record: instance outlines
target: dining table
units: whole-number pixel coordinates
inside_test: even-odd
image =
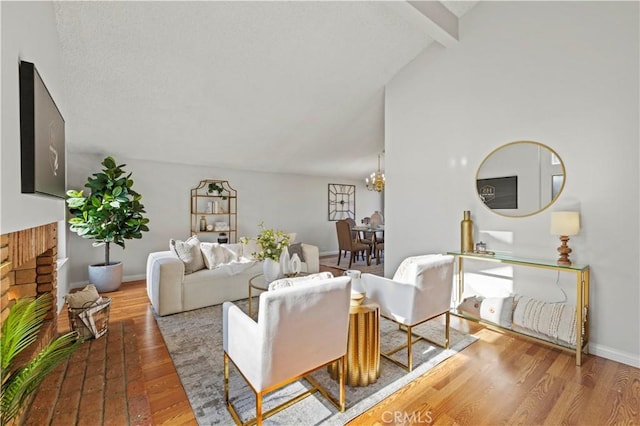
[[[373,242],[372,253],[375,257],[375,245],[378,243],[384,242],[384,225],[374,227],[370,226],[356,226],[351,229],[356,232],[358,241],[366,240],[370,240]]]

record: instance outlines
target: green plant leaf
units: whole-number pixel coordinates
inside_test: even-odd
[[[69,221],[71,231],[75,232],[83,238],[94,239],[97,244],[113,242],[123,247],[125,239],[141,238],[141,232],[150,230],[146,225],[143,229],[141,225],[150,221],[142,215],[146,212],[140,202],[141,196],[132,189],[133,183],[130,171],[125,177],[124,164],[118,165],[113,157],[106,157],[102,162],[103,170],[94,174],[88,178],[85,187],[90,188],[92,193],[86,198],[82,197],[82,191],[68,191],[67,206],[72,217]],[[105,263],[108,256],[108,248],[105,252]]]

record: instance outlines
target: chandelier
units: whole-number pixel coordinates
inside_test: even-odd
[[[380,153],[378,156],[378,168],[376,172],[371,173],[370,177],[365,179],[366,183],[366,188],[371,191],[375,191],[380,192],[384,190],[385,184],[385,177],[380,168]]]

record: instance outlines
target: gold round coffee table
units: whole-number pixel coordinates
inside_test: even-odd
[[[268,291],[269,284],[265,282],[263,272],[250,278],[248,282],[248,314],[251,318],[253,313],[252,308],[252,300],[253,294],[252,290],[264,291]],[[301,272],[292,278],[304,276],[309,275],[309,273]]]
[[[248,313],[249,317],[252,317],[252,289],[263,291],[268,291],[268,283],[265,282],[264,278],[264,274],[261,273],[250,278],[248,282]]]

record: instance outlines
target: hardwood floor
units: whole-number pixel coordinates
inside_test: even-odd
[[[582,367],[576,367],[574,357],[570,354],[514,336],[489,330],[467,321],[452,316],[452,328],[477,335],[478,341],[353,420],[348,425],[366,425],[453,424],[466,425],[522,424],[529,425],[548,424],[601,425],[640,424],[640,369],[590,355],[586,356]],[[119,291],[107,294],[113,298],[110,319],[114,321],[131,317],[135,322],[154,424],[187,425],[197,424],[183,389],[154,318],[146,294],[145,281],[124,283]],[[63,312],[59,319],[59,330],[68,330],[68,322]]]
[[[146,292],[146,281],[125,282],[118,291],[103,294],[112,298],[110,314],[110,322],[118,321],[129,317],[134,320],[144,377],[152,413],[153,424],[160,425],[197,425],[194,415],[154,317]],[[58,330],[62,332],[69,330],[69,322],[64,309],[58,319]]]

